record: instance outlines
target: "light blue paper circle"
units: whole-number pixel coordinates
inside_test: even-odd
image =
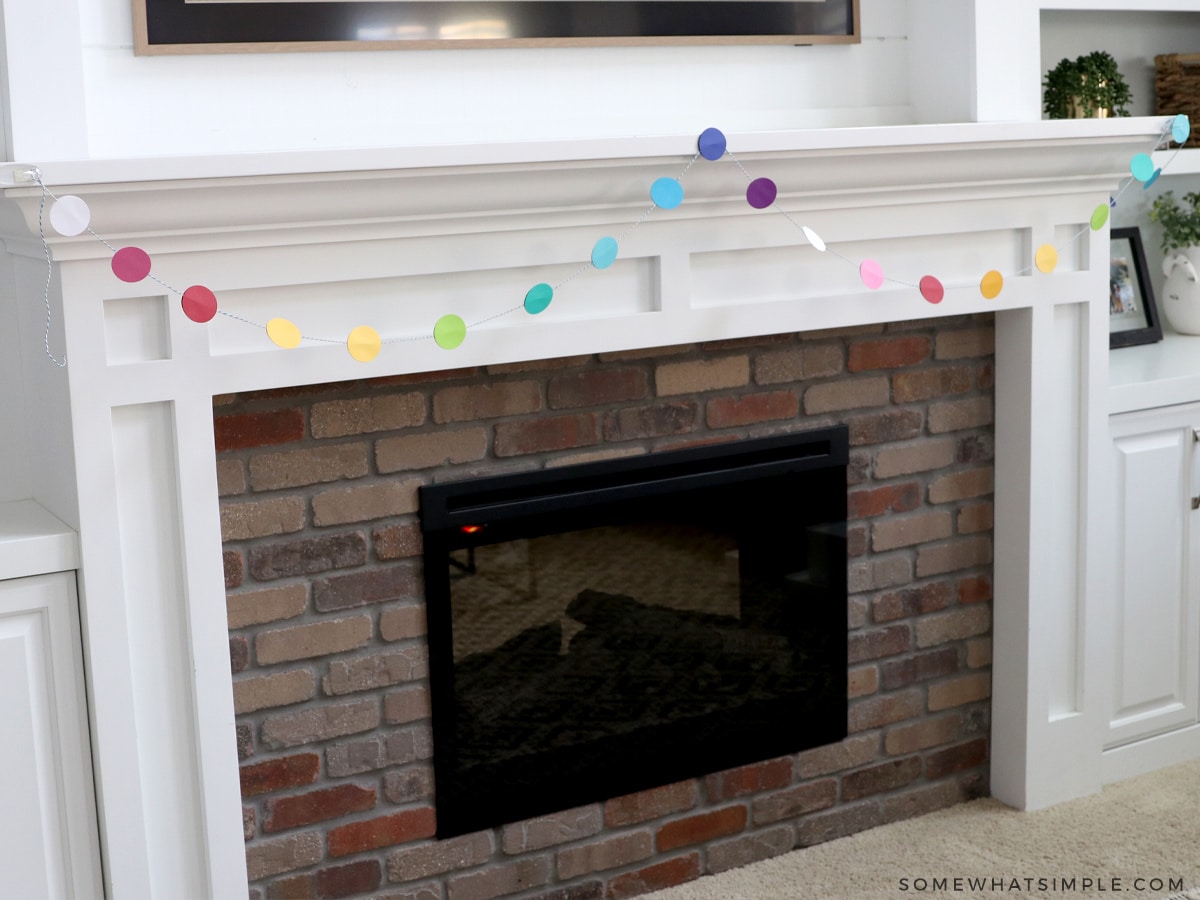
[[[709,128],[700,134],[698,141],[698,151],[703,158],[711,161],[719,159],[723,156],[727,148],[726,138],[722,132],[715,128]]]
[[[1156,168],[1154,172],[1149,179],[1146,180],[1143,186],[1144,189],[1147,189],[1153,185],[1158,179],[1162,173],[1161,168]]]
[[[1130,165],[1130,170],[1134,178],[1141,182],[1145,182],[1153,176],[1155,168],[1152,158],[1147,153],[1138,153],[1132,159]]]
[[[553,289],[549,284],[539,283],[528,291],[524,300],[524,307],[528,313],[535,315],[544,311],[550,304],[553,298]]]
[[[605,269],[615,261],[618,253],[618,243],[616,239],[607,236],[598,240],[594,246],[591,256],[592,265],[598,269]]]
[[[658,207],[664,209],[674,209],[682,203],[684,195],[683,187],[678,180],[666,177],[661,177],[652,184],[650,193],[653,203]]]
[[[1179,114],[1174,117],[1172,125],[1172,136],[1175,142],[1181,144],[1186,142],[1190,134],[1190,121],[1188,116],[1184,114]]]

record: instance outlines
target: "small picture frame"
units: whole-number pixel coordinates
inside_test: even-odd
[[[1154,298],[1152,285],[1148,277],[1140,230],[1137,226],[1110,229],[1109,306],[1110,349],[1151,343],[1163,340],[1162,328]]]

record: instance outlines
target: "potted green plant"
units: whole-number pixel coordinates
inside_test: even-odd
[[[1095,51],[1072,60],[1064,58],[1048,72],[1043,83],[1043,109],[1048,118],[1101,118],[1111,116],[1129,116],[1128,105],[1131,99],[1130,90],[1113,57],[1105,51]]]
[[[1200,192],[1191,192],[1183,195],[1183,202],[1176,200],[1172,191],[1166,191],[1155,199],[1148,214],[1149,219],[1162,227],[1162,248],[1165,254],[1161,268],[1165,277],[1163,306],[1167,317],[1176,331],[1187,334],[1200,334],[1200,281],[1196,272],[1200,267]]]

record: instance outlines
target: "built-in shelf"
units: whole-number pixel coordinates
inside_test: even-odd
[[[1200,337],[1166,333],[1162,342],[1115,349],[1109,353],[1109,413],[1113,414],[1200,401]]]
[[[79,564],[78,536],[76,532],[33,500],[0,502],[0,580],[4,580],[76,569]]]

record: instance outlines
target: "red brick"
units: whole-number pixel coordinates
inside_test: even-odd
[[[608,881],[606,889],[606,897],[610,900],[622,900],[642,894],[682,884],[699,878],[701,874],[700,857],[698,853],[692,853],[685,856],[671,859],[631,872],[620,875]]]
[[[237,450],[282,444],[302,440],[305,435],[305,424],[303,412],[299,408],[273,411],[234,414],[214,417],[214,435],[217,454]]]
[[[931,481],[929,489],[929,499],[931,503],[939,504],[988,495],[993,492],[993,470],[991,466],[963,470],[936,477]]]
[[[404,843],[434,836],[436,828],[434,809],[423,807],[368,820],[335,827],[329,831],[327,836],[328,856],[338,857]]]
[[[833,806],[837,799],[837,781],[831,778],[820,781],[799,785],[758,797],[753,800],[753,821],[756,826],[791,819]]]
[[[921,485],[917,482],[911,481],[903,483],[850,491],[848,495],[848,518],[852,520],[863,518],[910,511],[918,507],[921,502]]]
[[[778,391],[738,397],[720,397],[709,400],[706,405],[706,423],[711,428],[728,428],[786,419],[795,418],[799,411],[799,397],[794,391]]]
[[[243,583],[245,567],[243,558],[240,552],[235,550],[227,550],[223,552],[224,575],[224,581],[226,589],[238,587]]]
[[[986,739],[980,738],[960,745],[932,752],[926,756],[925,767],[927,779],[932,780],[982,765],[988,761],[988,743]]]
[[[270,883],[267,887],[265,896],[266,900],[316,900],[316,887],[315,882],[311,874],[301,874],[278,879]]]
[[[609,827],[619,827],[643,822],[692,809],[697,805],[699,798],[698,783],[689,780],[612,799],[605,803],[604,811],[605,825]]]
[[[367,546],[363,535],[355,532],[294,541],[253,546],[250,551],[249,561],[251,574],[257,581],[266,581],[294,575],[307,575],[325,571],[362,565],[367,561]]]
[[[848,371],[856,372],[916,365],[929,359],[932,348],[931,339],[923,336],[905,336],[871,341],[860,341],[850,344],[847,365]]]
[[[411,564],[402,563],[380,568],[373,568],[365,571],[313,581],[312,592],[314,606],[320,613],[415,597],[420,592],[421,578]]]
[[[612,441],[639,440],[649,438],[686,434],[695,430],[699,417],[699,404],[689,400],[622,409],[606,413],[603,422],[603,432],[605,440]]]
[[[318,870],[315,875],[316,896],[321,900],[332,900],[372,891],[378,888],[382,881],[382,866],[378,860],[365,860],[341,866]]]
[[[236,674],[240,673],[247,667],[249,660],[249,650],[248,643],[245,637],[237,636],[229,638],[229,644],[231,664],[231,673]]]
[[[498,424],[495,429],[494,452],[497,457],[507,457],[596,445],[600,440],[600,428],[597,413],[539,418]]]
[[[375,554],[380,560],[392,560],[420,556],[423,549],[422,533],[419,524],[408,524],[384,527],[373,530],[372,537]]]
[[[959,670],[959,650],[952,646],[920,654],[904,659],[887,661],[881,665],[881,685],[884,690],[890,690],[955,673]]]
[[[860,446],[912,439],[920,435],[924,424],[924,416],[920,410],[907,408],[890,410],[850,418],[846,420],[849,432],[851,446]]]
[[[665,852],[685,846],[702,843],[716,838],[731,835],[744,830],[747,822],[747,810],[745,806],[737,805],[702,813],[686,818],[673,821],[661,826],[657,832],[657,844],[660,852]]]
[[[241,792],[243,798],[291,787],[295,787],[316,782],[320,772],[320,757],[314,753],[303,753],[244,766],[240,770]]]
[[[965,367],[953,367],[951,368],[928,369],[899,373],[893,376],[892,382],[894,403],[912,403],[964,393],[972,389],[974,382],[973,369]]]
[[[851,664],[895,655],[909,651],[911,644],[911,633],[908,625],[898,624],[868,631],[851,633],[848,642],[848,660]]]
[[[881,623],[946,609],[955,595],[954,584],[947,582],[934,582],[913,588],[908,588],[880,595],[875,598],[872,605],[872,622]]]
[[[649,381],[647,371],[639,368],[608,368],[590,370],[557,376],[551,379],[547,388],[548,405],[552,409],[569,409],[607,405],[612,403],[645,399],[649,394]]]
[[[910,689],[903,692],[871,696],[851,703],[849,711],[849,733],[856,733],[920,716],[924,711],[924,693],[918,689]]]
[[[875,693],[879,687],[879,671],[877,666],[873,665],[850,670],[848,677],[848,698],[851,699]]]
[[[991,578],[985,575],[981,575],[971,578],[963,578],[959,583],[959,604],[978,604],[986,600],[991,600]]]
[[[842,801],[850,801],[893,790],[913,782],[921,776],[922,764],[919,756],[911,756],[901,759],[893,760],[861,770],[845,774],[842,779]]]
[[[453,900],[489,900],[518,893],[546,885],[552,877],[552,862],[548,856],[534,856],[504,865],[493,866],[480,870],[453,876],[448,879],[448,895]]]
[[[271,832],[282,831],[375,808],[377,800],[376,789],[347,784],[298,795],[267,799],[265,806],[266,817],[263,823],[264,831]]]
[[[446,388],[437,392],[433,399],[434,422],[442,424],[532,413],[542,410],[542,402],[539,384],[533,380]]]
[[[733,799],[738,797],[784,787],[792,782],[793,763],[789,756],[712,774],[705,778],[706,795],[711,800],[716,801]]]

